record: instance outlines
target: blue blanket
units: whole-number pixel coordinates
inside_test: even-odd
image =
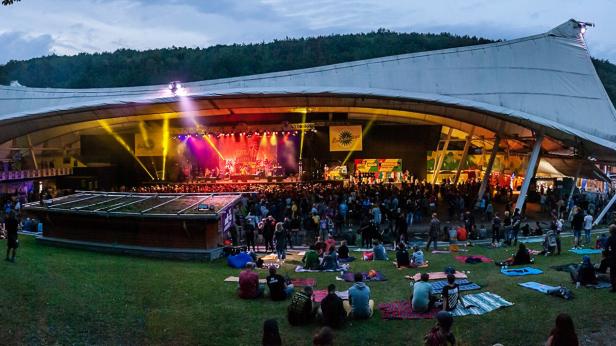
[[[471,282],[466,279],[457,279],[459,280],[455,280],[455,283],[459,285],[459,290],[462,291],[466,291],[480,289],[481,287],[475,283]],[[447,281],[445,280],[439,280],[441,281],[437,281],[431,282],[432,288],[435,293],[437,293],[442,292],[443,288],[443,287],[447,285]]]
[[[536,282],[525,282],[523,283],[519,283],[520,286],[534,290],[535,290],[542,293],[547,293],[552,290],[556,290],[560,288],[557,286],[551,286],[543,284]]]
[[[570,249],[569,252],[572,252],[579,255],[599,254],[603,251],[602,250],[596,249],[586,249],[582,248],[584,249]]]
[[[506,269],[501,269],[501,273],[507,276],[517,276],[532,275],[541,274],[544,272],[541,270],[536,268],[528,267],[522,267],[524,268]]]
[[[461,303],[457,305],[456,309],[452,311],[453,316],[480,315],[484,314],[502,307],[512,306],[512,303],[493,293],[489,292],[484,292],[476,294],[469,294],[461,297],[464,303],[468,308],[461,307]]]
[[[248,262],[252,262],[253,261],[252,257],[248,254],[244,252],[242,252],[238,254],[233,256],[228,256],[227,261],[228,265],[233,268],[242,269],[245,267]]]

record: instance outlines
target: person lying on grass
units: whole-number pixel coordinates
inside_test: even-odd
[[[504,266],[530,264],[534,262],[531,259],[529,252],[524,243],[520,243],[517,253],[513,256],[501,262],[496,262],[496,265],[500,266]]]
[[[464,309],[468,307],[465,306],[460,293],[459,285],[455,281],[455,276],[452,274],[448,274],[447,277],[448,285],[444,286],[442,291],[443,301],[443,311],[452,311],[456,309],[458,303],[460,303]]]
[[[411,300],[412,308],[414,312],[421,313],[428,312],[432,307],[436,301],[433,290],[432,286],[429,282],[429,273],[422,273],[421,276],[420,281],[414,284],[414,286],[411,282],[412,291]]]

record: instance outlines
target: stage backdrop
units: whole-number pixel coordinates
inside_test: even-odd
[[[329,135],[330,151],[362,151],[362,125],[352,125],[348,126],[329,126]]]

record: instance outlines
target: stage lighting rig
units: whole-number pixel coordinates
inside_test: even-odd
[[[178,95],[181,91],[183,87],[180,81],[171,81],[168,86],[169,90],[173,93],[174,96]]]

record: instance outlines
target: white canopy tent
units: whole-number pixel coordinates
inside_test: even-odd
[[[427,122],[443,120],[476,126],[500,133],[505,137],[532,136],[534,132],[542,132],[549,138],[570,147],[583,146],[596,157],[607,160],[616,160],[616,112],[597,75],[585,45],[580,22],[570,20],[548,32],[519,39],[483,45],[386,57],[305,69],[225,79],[186,83],[183,90],[199,105],[190,111],[202,115],[232,112],[236,114],[244,109],[294,109],[298,107],[326,107],[354,110],[358,108],[405,112],[422,115]],[[50,89],[0,85],[0,143],[37,131],[100,119],[143,117],[155,118],[166,112],[182,117],[181,96],[172,95],[166,85],[142,87],[91,89]]]

